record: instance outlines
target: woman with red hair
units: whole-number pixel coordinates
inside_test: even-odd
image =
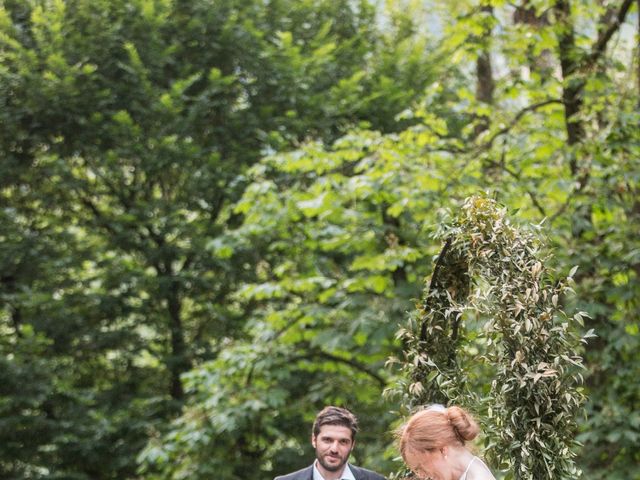
[[[408,468],[421,479],[438,480],[495,480],[495,478],[482,460],[476,456],[465,446],[466,442],[475,438],[481,430],[470,414],[460,407],[454,406],[447,408],[441,405],[433,405],[414,414],[398,432],[400,452]]]

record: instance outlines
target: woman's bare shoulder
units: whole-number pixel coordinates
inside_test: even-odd
[[[467,477],[467,480],[496,480],[491,472],[484,462],[481,459],[477,459],[481,461],[476,461],[474,467],[470,471]]]

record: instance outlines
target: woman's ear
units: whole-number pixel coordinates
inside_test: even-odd
[[[446,460],[448,456],[448,447],[446,446],[442,447],[440,449],[441,454]]]

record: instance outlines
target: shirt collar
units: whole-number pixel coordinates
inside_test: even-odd
[[[349,467],[348,463],[346,463],[340,479],[341,480],[356,480],[354,475]],[[313,480],[325,480],[319,471],[317,467],[317,459],[313,464]]]

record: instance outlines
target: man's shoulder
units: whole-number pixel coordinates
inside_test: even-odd
[[[312,466],[309,466],[294,472],[284,475],[275,477],[275,480],[312,480]]]
[[[386,480],[385,477],[373,471],[360,467],[348,464],[357,480]],[[284,475],[275,477],[274,480],[312,480],[313,476],[312,470],[313,466],[309,466],[300,470]]]
[[[386,480],[385,477],[378,473],[367,469],[349,464],[353,474],[359,480]]]

